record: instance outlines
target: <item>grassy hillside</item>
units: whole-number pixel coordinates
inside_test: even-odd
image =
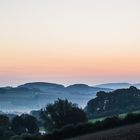
[[[112,117],[110,116],[105,116],[107,117],[102,117],[91,119],[90,118],[89,122],[95,123],[95,122],[104,120],[109,117]],[[136,111],[130,112],[119,114],[118,117],[123,118],[129,113],[138,114],[140,114],[140,110]]]
[[[121,127],[113,129],[108,130],[95,133],[82,136],[81,136],[74,138],[68,139],[71,140],[139,140],[140,138],[140,123],[136,124],[135,124]]]

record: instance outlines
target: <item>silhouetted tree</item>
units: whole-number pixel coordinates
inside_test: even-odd
[[[15,116],[17,117],[14,117],[11,123],[11,129],[17,134],[21,134],[26,132],[24,121],[25,120],[21,117],[19,116]]]
[[[77,105],[70,102],[67,101],[69,100],[64,100],[58,99],[58,100],[53,103],[55,104],[48,104],[45,108],[41,110],[41,118],[44,120],[45,124],[44,123],[46,129],[50,130],[55,129],[59,129],[66,125],[71,124],[77,124],[81,122],[86,122],[87,120],[86,114],[85,113],[82,109],[78,108],[78,106]]]
[[[4,115],[0,115],[0,129],[7,130],[8,130],[10,126],[10,122],[8,117]]]
[[[125,117],[123,122],[125,123],[123,124],[128,124],[140,122],[140,114],[136,114],[130,113],[125,116],[127,117]]]
[[[37,134],[39,131],[38,123],[36,118],[30,115],[26,114],[25,115],[21,115],[21,116],[24,120],[24,125],[26,129],[27,132],[31,134]]]

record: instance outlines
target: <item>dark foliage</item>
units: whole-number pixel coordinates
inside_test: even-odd
[[[22,116],[18,116],[14,117],[12,121],[11,122],[11,128],[14,133],[19,134],[27,133],[31,134],[35,135],[33,134],[38,134],[39,130],[38,123],[36,118],[30,115],[24,114],[20,115]]]
[[[37,140],[60,140],[81,135],[87,134],[88,133],[92,133],[103,130],[114,128],[120,126],[131,124],[132,124],[140,122],[140,114],[129,114],[123,119],[121,119],[117,116],[110,117],[102,121],[95,122],[94,124],[92,123],[84,123],[76,125],[68,125],[59,130],[56,130],[49,134],[43,136],[39,138],[39,136]],[[26,140],[32,140],[33,138],[31,137]]]
[[[103,91],[98,92],[96,98],[89,101],[85,109],[89,117],[97,117],[110,116],[119,114],[129,112],[140,109],[140,90],[134,87],[130,87],[129,89],[119,89],[112,92],[107,93]]]
[[[22,117],[18,116],[14,117],[11,123],[11,125],[12,131],[16,133],[17,134],[21,134],[26,132],[26,129],[24,125],[24,119]]]
[[[8,117],[4,115],[0,115],[0,129],[8,130],[10,126],[10,122]]]
[[[38,133],[39,131],[38,123],[36,118],[30,115],[24,114],[20,116],[24,119],[24,126],[26,129],[26,130],[29,134],[33,134],[33,135]]]
[[[123,123],[126,124],[136,123],[140,122],[140,114],[136,114],[130,113],[124,118]]]
[[[46,129],[50,130],[59,129],[67,125],[72,124],[76,125],[77,124],[81,122],[86,122],[87,120],[86,114],[85,113],[82,109],[78,108],[79,107],[75,104],[70,103],[72,102],[68,102],[68,100],[63,100],[59,99],[53,104],[48,104],[47,107],[42,110],[41,111],[41,118],[44,120],[45,124],[46,125],[44,125]]]
[[[10,127],[6,127],[8,129],[5,129],[5,124],[4,126],[3,124],[4,129],[3,130],[1,125],[0,134],[0,139],[3,140],[60,140],[73,137],[90,133],[92,133],[103,130],[110,129],[120,126],[137,123],[140,122],[140,114],[129,114],[123,119],[122,119],[117,116],[109,117],[102,121],[98,121],[94,123],[81,123],[74,125],[75,124],[66,125],[60,129],[56,129],[50,133],[47,134],[43,136],[35,134],[39,131],[36,128],[34,132],[33,128],[31,131],[30,128],[31,126],[35,127],[34,124],[34,122],[36,122],[35,118],[29,115],[24,114],[20,116],[16,116],[12,121],[10,125],[14,131],[13,133]],[[23,133],[31,132],[29,133],[35,135],[33,136],[25,134]],[[26,123],[30,124],[29,125],[28,129]],[[2,116],[2,118],[6,118],[6,116]],[[17,134],[19,135],[16,135]]]

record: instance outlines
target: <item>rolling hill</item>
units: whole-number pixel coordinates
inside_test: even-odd
[[[21,85],[17,87],[1,87],[0,90],[0,110],[2,111],[9,112],[14,111],[23,112],[27,112],[27,111],[39,109],[45,106],[46,104],[51,103],[58,98],[64,99],[66,98],[71,101],[78,104],[79,106],[84,107],[89,100],[95,97],[97,92],[100,91],[111,91],[111,89],[92,87],[82,84],[69,85],[71,86],[66,87],[63,85],[52,83],[39,82],[35,82],[33,83],[28,83]]]
[[[140,88],[140,84],[139,83],[135,84],[127,83],[105,83],[107,84],[102,84],[96,85],[94,86],[101,88],[109,88],[115,90],[115,89],[128,88],[131,86],[134,86],[138,88],[139,90]]]
[[[112,129],[98,132],[90,134],[89,134],[82,136],[77,137],[69,139],[70,140],[139,140],[140,138],[140,123],[136,124],[130,125],[127,126],[124,126],[117,128]]]
[[[124,89],[119,89],[114,91],[108,92],[101,91],[97,93],[97,97],[89,101],[85,109],[89,115],[90,116],[99,117],[103,116],[107,116],[119,114],[133,111],[138,110],[140,110],[140,90],[135,87],[131,86],[130,88]]]

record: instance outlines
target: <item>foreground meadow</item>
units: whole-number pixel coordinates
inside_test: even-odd
[[[73,138],[69,139],[70,140],[140,140],[140,123],[136,124],[126,126],[113,129],[103,131],[91,134],[86,135]]]

